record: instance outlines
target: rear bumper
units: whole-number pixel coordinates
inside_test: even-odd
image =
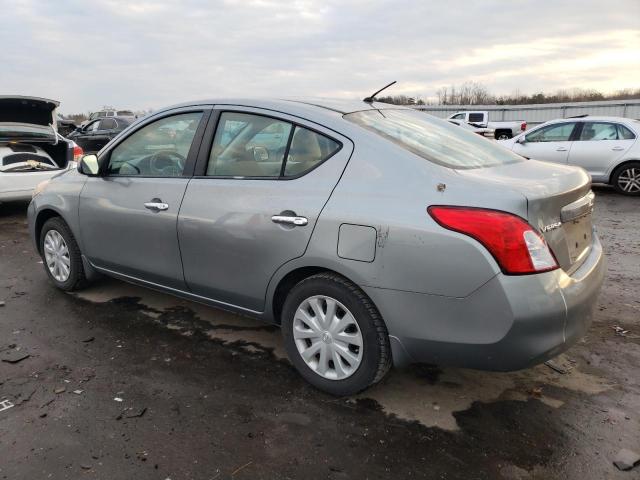
[[[522,276],[507,276],[500,273],[467,297],[456,298],[364,287],[367,293],[379,308],[388,326],[395,365],[402,366],[411,363],[424,363],[499,371],[519,370],[542,362],[557,355],[568,348],[584,335],[592,321],[593,309],[604,278],[606,265],[600,242],[594,232],[592,249],[584,262],[570,277],[561,269],[541,274]]]

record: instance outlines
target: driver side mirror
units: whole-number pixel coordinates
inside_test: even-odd
[[[526,137],[524,134],[522,137],[518,138],[517,143],[522,144],[526,143]]]
[[[98,157],[93,154],[83,156],[81,160],[78,165],[78,172],[84,175],[91,176],[97,176],[99,173],[99,166]]]

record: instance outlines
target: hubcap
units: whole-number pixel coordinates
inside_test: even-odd
[[[310,369],[324,378],[332,380],[342,380],[352,375],[362,362],[363,346],[363,340],[361,331],[355,318],[345,306],[333,298],[321,295],[308,298],[302,302],[296,311],[293,324],[293,334],[296,347],[302,358]]]
[[[640,168],[629,168],[620,173],[618,177],[618,184],[622,190],[629,193],[633,193],[640,192]]]
[[[59,282],[64,282],[69,278],[70,272],[70,259],[68,247],[64,239],[60,233],[55,230],[50,230],[45,234],[44,245],[44,252],[46,264],[52,276]]]

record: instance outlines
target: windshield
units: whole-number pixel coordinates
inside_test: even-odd
[[[434,163],[455,169],[468,169],[488,167],[525,161],[523,158],[494,143],[474,133],[424,113],[415,111],[386,109],[382,110],[369,110],[344,115],[345,119],[381,136],[397,145]]]

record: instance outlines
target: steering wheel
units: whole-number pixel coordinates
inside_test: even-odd
[[[156,172],[171,175],[179,174],[183,171],[186,158],[174,150],[161,150],[154,153],[149,159],[150,169]]]

